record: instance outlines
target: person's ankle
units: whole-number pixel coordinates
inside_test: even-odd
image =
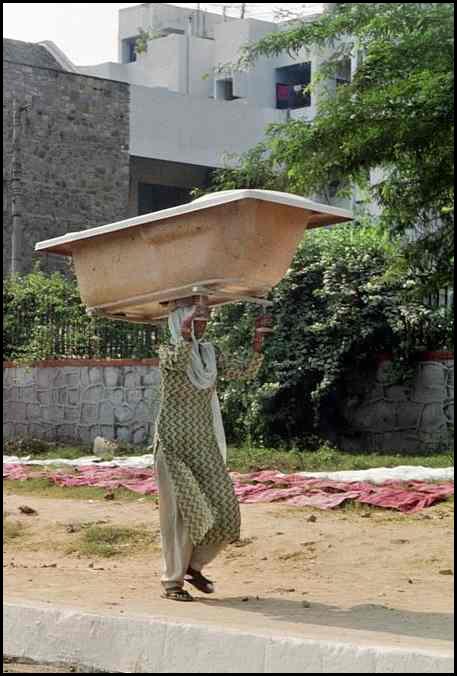
[[[187,572],[187,574],[191,575],[194,574],[201,574],[202,570],[191,566],[189,566]]]

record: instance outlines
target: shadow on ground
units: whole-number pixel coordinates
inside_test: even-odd
[[[308,607],[304,607],[303,602],[264,597],[260,599],[253,597],[246,601],[239,597],[225,599],[198,599],[199,603],[213,607],[240,608],[247,612],[257,613],[266,619],[291,623],[340,628],[370,632],[393,634],[418,638],[452,641],[454,636],[454,623],[452,614],[419,612],[399,610],[375,604],[365,604],[346,609],[324,604],[312,604]]]

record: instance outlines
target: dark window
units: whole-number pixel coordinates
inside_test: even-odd
[[[311,106],[311,97],[309,92],[305,91],[304,86],[298,85],[288,85],[279,83],[277,86],[277,108],[285,110],[298,109]]]
[[[221,80],[217,80],[216,87],[216,99],[221,100],[231,101],[240,98],[234,95],[234,86],[233,79],[228,78]]]
[[[447,287],[429,295],[427,299],[428,304],[433,307],[439,307],[454,308],[454,291],[452,287]]]
[[[350,58],[345,58],[338,63],[336,74],[336,81],[337,87],[346,85],[351,83],[352,77],[352,66]]]
[[[224,84],[225,84],[225,100],[232,100],[234,99],[233,88],[233,80],[226,80]]]
[[[123,63],[131,63],[136,61],[137,59],[136,45],[137,37],[123,40],[123,47],[122,52]]]
[[[307,89],[311,82],[311,63],[304,63],[282,68],[276,69],[276,78],[277,82],[276,89],[277,108],[286,110],[303,108],[311,106],[311,96]]]
[[[138,215],[146,214],[184,204],[191,201],[190,189],[179,187],[154,184],[139,183],[138,188]]]

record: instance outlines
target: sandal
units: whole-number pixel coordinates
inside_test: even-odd
[[[214,583],[202,575],[202,573],[189,568],[185,577],[185,582],[186,582],[192,585],[198,590],[203,593],[207,594],[211,594],[215,592]]]
[[[161,596],[164,599],[177,601],[182,602],[190,602],[194,601],[193,597],[185,590],[180,587],[165,589]]]

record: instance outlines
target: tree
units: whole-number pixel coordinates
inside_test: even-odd
[[[424,303],[416,276],[395,271],[401,268],[401,254],[397,242],[392,242],[375,227],[360,222],[307,233],[286,276],[271,294],[276,331],[266,344],[264,365],[257,381],[253,385],[230,382],[220,392],[229,439],[239,443],[247,437],[257,443],[303,444],[317,431],[335,443],[345,430],[344,404],[347,400],[347,384],[356,373],[369,386],[373,381],[372,375],[376,367],[376,356],[383,352],[394,353],[398,374],[406,375],[417,350],[453,349],[453,316],[449,309],[429,307]],[[210,323],[210,336],[228,353],[239,354],[249,349],[254,314],[259,311],[251,305],[238,304],[218,309]]]
[[[226,169],[216,174],[215,188],[243,187],[247,174],[255,187],[272,186],[277,175],[278,185],[298,194],[318,192],[333,184],[347,187],[355,184],[370,191],[382,208],[381,221],[391,234],[407,235],[406,264],[413,267],[425,290],[434,291],[452,283],[454,257],[453,165],[454,107],[453,82],[453,3],[333,3],[336,8],[313,21],[294,21],[289,30],[274,33],[243,49],[236,67],[240,69],[248,68],[261,56],[272,57],[285,52],[298,56],[304,48],[329,48],[331,55],[316,76],[320,84],[333,80],[341,60],[357,53],[359,62],[355,75],[346,86],[328,88],[320,97],[317,116],[311,123],[300,119],[272,126],[263,145],[243,158],[239,168]],[[382,169],[382,179],[374,186],[370,184],[372,171]],[[258,161],[253,172],[253,157]]]

